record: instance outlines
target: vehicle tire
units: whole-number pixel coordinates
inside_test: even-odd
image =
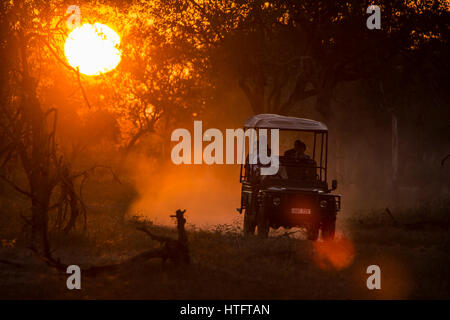
[[[244,216],[244,236],[249,236],[254,235],[256,227],[255,219],[255,215],[249,207],[248,209],[246,209]]]
[[[307,239],[312,241],[316,241],[318,239],[319,233],[319,228],[317,226],[313,225],[314,226],[309,226],[307,229]]]
[[[263,206],[260,206],[258,210],[257,219],[257,233],[260,238],[267,238],[270,230],[269,220]]]
[[[255,198],[254,200],[251,194],[247,200],[247,204],[244,215],[244,223],[243,228],[244,232],[244,236],[250,236],[255,234],[256,224],[256,203]]]
[[[335,236],[336,217],[332,217],[332,218],[326,219],[322,222],[322,225],[321,236],[323,240],[333,240]]]

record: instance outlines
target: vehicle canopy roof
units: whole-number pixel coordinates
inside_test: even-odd
[[[327,126],[321,122],[309,119],[293,117],[285,116],[274,114],[258,114],[248,119],[245,123],[244,128],[267,129],[293,130],[302,131],[327,132],[328,130]]]

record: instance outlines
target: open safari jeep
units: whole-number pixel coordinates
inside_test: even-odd
[[[260,139],[258,134],[261,129],[265,129],[269,132],[273,129],[279,129],[279,168],[277,173],[273,175],[261,175],[261,167],[265,166],[259,162],[259,158],[251,164],[248,155],[241,167],[240,180],[242,184],[241,201],[241,207],[237,209],[241,214],[245,209],[244,218],[244,235],[254,234],[256,229],[259,236],[268,237],[269,229],[298,227],[305,228],[309,240],[317,240],[320,230],[322,239],[333,239],[335,234],[336,215],[340,209],[341,199],[339,195],[330,193],[337,188],[337,181],[333,180],[329,189],[327,179],[328,129],[326,125],[317,121],[306,119],[269,114],[259,114],[248,119],[243,127],[247,130],[252,128],[257,134],[254,140],[259,148]],[[297,144],[302,145],[307,154],[300,159],[289,155],[296,154],[294,149],[283,154],[283,147],[292,146],[293,141]],[[300,135],[304,141],[297,139]],[[293,140],[289,144],[287,140]]]

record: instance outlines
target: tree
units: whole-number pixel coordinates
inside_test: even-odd
[[[1,173],[0,178],[19,192],[28,197],[31,203],[31,218],[25,218],[32,231],[32,246],[45,255],[50,255],[50,246],[48,236],[50,211],[59,208],[62,215],[62,206],[70,208],[70,218],[64,227],[66,231],[73,229],[76,219],[84,213],[84,206],[79,193],[75,187],[75,179],[85,176],[83,172],[76,173],[72,170],[70,162],[61,152],[56,133],[58,114],[58,108],[47,108],[40,102],[39,93],[41,83],[40,72],[42,65],[54,63],[55,57],[51,55],[52,49],[48,39],[61,31],[60,24],[64,19],[64,15],[55,15],[55,7],[46,1],[22,2],[14,2],[2,3],[1,12],[2,22],[2,39],[0,49],[4,58],[1,73],[1,93],[2,103],[0,107],[0,126],[3,148],[0,154],[3,166],[13,163],[15,170]],[[20,174],[26,176],[27,186],[21,186]],[[56,194],[60,195],[53,204]]]
[[[161,135],[168,139],[169,130],[178,123],[201,113],[209,98],[205,93],[210,87],[205,73],[204,56],[195,48],[196,44],[187,39],[183,38],[184,33],[172,27],[172,22],[177,19],[176,12],[171,8],[170,4],[163,1],[138,1],[126,6],[127,14],[120,14],[121,19],[116,15],[115,20],[119,29],[122,33],[122,54],[123,58],[120,67],[120,76],[114,78],[110,87],[106,88],[105,93],[112,98],[110,106],[118,115],[124,139],[123,149],[127,154],[141,138],[148,134],[154,134]]]
[[[333,95],[333,91],[340,82],[360,80],[376,76],[378,71],[396,55],[405,55],[424,44],[430,35],[444,42],[448,30],[446,21],[449,9],[438,1],[412,2],[395,2],[383,1],[380,5],[382,13],[382,30],[370,30],[366,28],[367,4],[359,1],[293,1],[285,0],[265,1],[259,0],[245,1],[169,1],[179,14],[193,11],[196,18],[190,23],[182,19],[176,22],[185,26],[185,31],[202,44],[201,50],[208,54],[216,54],[215,58],[232,70],[255,113],[271,112],[276,113],[289,113],[297,103],[311,97],[316,97],[316,109],[326,118],[332,118],[334,111],[330,103]],[[210,56],[209,62],[213,62],[213,55]],[[212,48],[208,52],[205,47]],[[186,19],[191,19],[191,13]]]

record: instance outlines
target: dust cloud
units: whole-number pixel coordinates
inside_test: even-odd
[[[138,196],[127,212],[129,216],[142,216],[157,224],[168,225],[174,225],[169,216],[179,209],[187,209],[186,216],[189,224],[204,228],[213,225],[231,223],[240,217],[236,209],[240,204],[239,165],[176,165],[169,163],[162,165],[148,158],[142,157],[134,161],[134,170],[133,179]]]

